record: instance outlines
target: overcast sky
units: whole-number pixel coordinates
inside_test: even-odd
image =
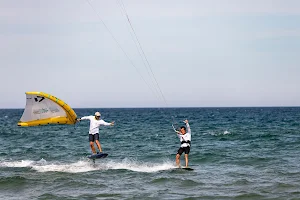
[[[84,107],[163,107],[252,106],[300,106],[300,0],[295,0],[140,0],[123,0],[127,13],[157,81],[151,78],[152,73],[147,69],[131,35],[129,24],[120,6],[120,0],[90,0],[92,8],[86,0],[0,0],[0,108],[24,108],[26,100],[25,91],[41,91],[52,94],[65,101],[73,108]],[[166,101],[161,96],[158,85]],[[130,59],[126,58],[122,48]],[[106,24],[106,28],[101,20]]]

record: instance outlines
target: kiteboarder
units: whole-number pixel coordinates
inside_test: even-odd
[[[190,151],[191,141],[191,130],[189,125],[188,120],[183,121],[185,122],[186,126],[182,126],[180,127],[180,131],[176,131],[181,143],[181,145],[177,152],[176,159],[176,164],[179,168],[180,166],[180,157],[183,152],[185,153],[185,167],[188,168],[188,155]]]
[[[108,126],[112,126],[114,125],[114,121],[110,123],[103,121],[105,120],[100,119],[101,115],[100,112],[96,112],[94,116],[85,116],[81,118],[77,119],[78,122],[82,120],[90,120],[89,137],[90,146],[93,153],[96,154],[96,151],[94,146],[94,142],[95,142],[100,152],[102,152],[101,143],[100,145],[99,138],[99,128],[101,125]]]

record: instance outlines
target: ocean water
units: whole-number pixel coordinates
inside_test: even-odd
[[[114,127],[100,127],[100,140],[104,152],[109,154],[108,158],[98,160],[94,163],[85,157],[91,153],[88,138],[89,121],[83,121],[75,125],[51,125],[35,127],[18,127],[17,123],[23,113],[23,109],[0,109],[0,199],[238,199],[276,199],[280,200],[293,199],[300,199],[300,108],[296,107],[277,108],[169,108],[161,109],[157,108],[121,109],[74,109],[78,116],[91,115],[96,111],[101,111],[104,120],[117,122]],[[185,118],[189,119],[192,132],[192,145],[189,157],[190,165],[195,171],[186,171],[175,168],[175,155],[180,145],[179,141],[171,126],[173,120],[181,125]],[[184,160],[182,155],[181,163],[183,166]]]

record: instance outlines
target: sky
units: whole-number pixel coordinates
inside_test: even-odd
[[[26,101],[25,91],[42,91],[53,95],[63,100],[74,108],[150,107],[226,107],[249,106],[300,106],[300,1],[296,0],[145,0],[55,0],[48,1],[29,0],[0,0],[0,108],[24,108]],[[133,27],[133,32],[126,17],[126,12]],[[124,14],[121,4],[127,10]],[[138,48],[141,43],[142,51]]]

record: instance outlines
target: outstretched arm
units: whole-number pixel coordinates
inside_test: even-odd
[[[80,122],[78,121],[89,119],[89,116],[85,116],[81,118],[77,118],[77,122]]]
[[[176,130],[176,129],[172,123],[173,130],[178,134],[180,134],[180,131]]]
[[[185,122],[187,129],[187,133],[191,133],[191,130],[187,119],[183,122]]]
[[[101,122],[101,125],[107,126],[111,125],[109,126],[113,126],[115,122],[113,120],[111,123],[105,122],[103,119]]]

